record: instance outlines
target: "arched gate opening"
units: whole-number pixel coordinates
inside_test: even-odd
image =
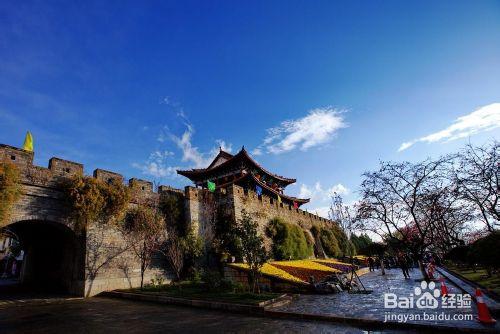
[[[42,292],[76,294],[80,294],[81,289],[83,292],[84,262],[84,253],[81,246],[83,241],[69,228],[63,224],[45,221],[35,221],[31,220],[17,222],[9,225],[5,228],[10,238],[16,238],[23,257],[18,256],[14,271],[12,265],[4,267],[9,269],[11,278],[16,278],[19,286],[23,290]],[[4,272],[3,277],[10,276]]]

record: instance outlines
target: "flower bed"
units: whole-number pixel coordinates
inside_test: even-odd
[[[321,263],[315,260],[295,260],[291,261],[274,261],[270,263],[273,265],[279,265],[283,266],[299,268],[316,270],[329,272],[332,273],[337,272],[337,270]]]
[[[342,272],[338,269],[331,266],[316,262],[315,260],[296,260],[294,261],[276,261],[264,264],[264,265],[261,269],[261,274],[268,277],[280,280],[280,281],[292,283],[309,284],[311,276],[314,277],[314,282],[319,282],[331,275]],[[236,269],[248,271],[249,269],[248,265],[243,263],[235,263],[227,265],[230,267]]]
[[[268,263],[266,263],[261,269],[260,271],[262,275],[268,276],[282,280],[295,283],[304,283],[308,282],[290,274],[286,271],[279,268]],[[232,264],[228,264],[228,266],[237,269],[242,269],[248,272],[249,268],[248,265],[244,263],[234,263]]]
[[[352,265],[347,263],[342,262],[332,259],[317,259],[313,261],[316,262],[324,266],[328,266],[330,268],[335,269],[344,273],[350,272],[352,268]],[[354,269],[358,269],[356,265],[354,265]]]
[[[287,266],[279,264],[273,263],[273,266],[283,270],[292,275],[306,282],[310,282],[312,277],[314,282],[319,282],[323,281],[328,277],[334,274],[338,270],[329,271],[321,270],[317,270],[309,268],[305,268],[294,266]]]

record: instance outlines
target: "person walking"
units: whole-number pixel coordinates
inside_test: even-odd
[[[370,272],[375,271],[374,264],[375,261],[374,260],[372,257],[369,257],[368,260],[369,266],[369,270]]]
[[[404,255],[402,254],[401,253],[398,257],[398,263],[402,271],[405,278],[405,279],[409,279],[410,277],[409,271],[408,264]]]

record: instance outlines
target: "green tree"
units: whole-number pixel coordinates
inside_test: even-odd
[[[494,269],[500,268],[500,260],[496,252],[500,247],[500,231],[495,231],[480,239],[474,242],[470,247],[469,256],[474,262],[479,264],[485,268],[489,277],[491,277]]]
[[[242,210],[242,217],[239,221],[236,229],[237,235],[241,241],[241,245],[243,252],[244,259],[249,267],[249,274],[250,284],[252,288],[252,292],[260,292],[258,288],[258,282],[260,275],[260,270],[267,260],[267,253],[264,246],[264,240],[258,233],[258,225],[245,210]]]
[[[267,235],[272,239],[273,243],[272,247],[273,257],[278,260],[287,260],[302,259],[310,257],[313,252],[312,244],[309,244],[305,233],[300,226],[284,222],[281,218],[274,218],[269,223],[266,230]]]
[[[364,233],[359,236],[353,233],[351,236],[351,242],[354,246],[357,254],[363,254],[367,255],[365,249],[373,242],[369,236],[365,233]]]
[[[333,231],[331,230],[315,226],[313,226],[312,231],[313,235],[320,241],[323,248],[326,254],[330,257],[341,257],[341,251],[336,237]]]
[[[236,259],[242,259],[242,252],[240,239],[238,238],[237,231],[237,222],[230,216],[226,214],[223,210],[219,210],[217,215],[217,219],[214,225],[214,248],[219,257],[221,258],[225,255],[230,255],[235,256]]]

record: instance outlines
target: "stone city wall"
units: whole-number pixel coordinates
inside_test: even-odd
[[[278,217],[282,218],[286,222],[299,225],[311,236],[311,240],[315,240],[309,230],[314,225],[322,226],[334,224],[332,221],[300,209],[296,209],[292,206],[277,202],[276,198],[272,198],[264,194],[259,197],[255,191],[245,189],[236,185],[231,185],[227,187],[220,189],[213,193],[208,192],[208,190],[191,187],[186,187],[185,192],[186,204],[185,202],[187,222],[198,229],[199,236],[205,235],[210,223],[210,219],[214,214],[214,210],[223,210],[227,216],[237,221],[241,218],[241,214],[243,209],[253,217],[257,222],[259,226],[259,232],[264,236],[266,248],[270,249],[271,242],[265,233],[266,227],[271,219]],[[217,203],[216,208],[212,205],[214,198]]]
[[[126,243],[121,234],[111,225],[104,227],[92,223],[82,238],[74,228],[74,223],[66,206],[60,186],[62,181],[76,175],[83,175],[85,169],[82,164],[57,158],[50,158],[48,169],[33,165],[34,153],[6,145],[0,145],[0,162],[10,162],[17,166],[22,175],[23,195],[16,205],[9,224],[27,221],[31,224],[52,223],[59,224],[72,232],[75,239],[74,261],[65,264],[72,266],[69,270],[73,273],[68,284],[72,293],[79,295],[94,295],[102,291],[121,288],[138,287],[140,279],[140,263],[130,250],[125,250]],[[278,203],[276,199],[266,195],[258,196],[254,191],[233,185],[210,194],[207,190],[189,186],[182,190],[162,185],[156,193],[151,182],[144,180],[133,178],[128,181],[128,186],[134,189],[134,197],[129,205],[133,206],[142,199],[158,199],[159,195],[172,196],[182,203],[184,221],[180,222],[194,228],[200,236],[210,238],[213,233],[210,229],[211,222],[215,221],[217,213],[223,212],[226,217],[235,220],[241,219],[241,212],[244,208],[258,223],[260,233],[265,236],[265,229],[269,221],[278,216],[287,222],[299,225],[308,233],[313,225],[327,225],[333,223],[329,220],[282,203]],[[167,282],[172,276],[165,270],[166,266],[159,257],[155,262],[154,269],[147,270],[144,282],[148,282],[156,275],[162,275]],[[96,169],[93,173],[93,177],[108,182],[112,180],[124,183],[124,177],[120,174],[102,169]],[[270,249],[270,240],[265,237],[266,247]]]
[[[7,225],[17,226],[23,223],[21,231],[23,235],[29,235],[30,230],[34,231],[41,226],[62,226],[71,233],[74,242],[64,243],[65,247],[71,247],[75,249],[66,249],[67,253],[71,253],[73,257],[64,261],[65,272],[71,273],[63,283],[67,290],[76,295],[92,296],[103,291],[122,288],[136,287],[140,285],[140,263],[131,250],[127,250],[126,243],[122,235],[111,225],[103,227],[95,223],[91,223],[84,235],[75,230],[75,225],[70,216],[70,212],[64,200],[64,195],[60,188],[61,182],[70,177],[77,175],[83,175],[83,165],[78,163],[56,158],[50,158],[48,169],[33,165],[34,153],[6,145],[0,145],[0,163],[4,162],[13,163],[21,173],[23,195],[16,204]],[[134,178],[128,181],[129,187],[134,188],[134,198],[130,205],[134,205],[139,199],[156,198],[161,194],[183,197],[182,191],[166,186],[159,186],[159,193],[155,193],[151,182]],[[149,283],[151,279],[157,275],[162,276],[167,282],[171,277],[170,273],[165,270],[166,266],[161,257],[154,260],[153,268],[146,271],[144,282]],[[93,177],[105,181],[116,180],[123,183],[123,175],[97,168],[93,173]],[[41,254],[31,254],[27,252],[25,261],[34,264],[35,258],[39,258]],[[44,243],[48,244],[59,242],[51,239],[50,232]],[[30,269],[27,269],[25,279],[29,278]],[[43,248],[38,247],[38,252]]]

